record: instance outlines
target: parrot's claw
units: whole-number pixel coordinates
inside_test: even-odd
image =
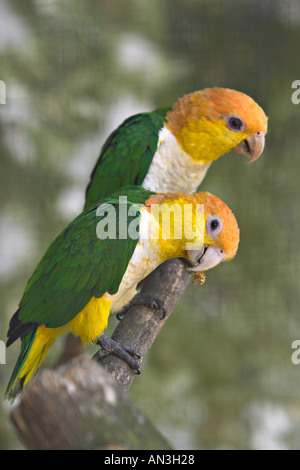
[[[149,294],[139,293],[116,315],[117,319],[121,320],[131,306],[135,305],[139,305],[144,306],[160,313],[160,318],[161,320],[165,318],[167,311],[164,301]]]
[[[140,359],[140,356],[134,349],[127,346],[123,345],[103,334],[96,340],[96,344],[100,346],[104,351],[105,355],[111,354],[115,355],[126,362],[134,371],[137,375],[141,373],[139,363],[134,359]]]

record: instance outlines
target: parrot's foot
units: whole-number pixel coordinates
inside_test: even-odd
[[[139,293],[119,312],[116,316],[118,320],[121,320],[131,306],[136,305],[144,306],[160,313],[160,319],[163,319],[166,315],[166,311],[167,311],[165,303],[161,300],[149,294]]]
[[[136,374],[141,374],[139,363],[135,359],[135,358],[139,360],[140,356],[134,349],[127,346],[123,345],[103,334],[95,341],[104,351],[105,355],[112,354],[116,355],[118,357],[123,360],[134,370]]]

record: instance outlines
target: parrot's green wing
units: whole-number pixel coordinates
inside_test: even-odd
[[[142,184],[157,148],[159,131],[164,126],[164,119],[169,108],[161,108],[153,112],[138,114],[129,118],[109,136],[102,149],[97,162],[91,175],[91,179],[86,191],[86,198],[85,209],[92,207],[98,201],[108,196],[114,191],[125,185],[138,185]]]
[[[56,328],[66,324],[80,312],[93,296],[99,298],[103,296],[105,292],[112,294],[116,293],[138,241],[138,226],[135,240],[129,237],[125,238],[119,238],[120,226],[119,215],[122,210],[121,222],[127,226],[140,215],[138,210],[150,196],[151,192],[139,187],[128,187],[123,189],[100,203],[94,208],[84,212],[73,221],[54,241],[50,246],[34,272],[28,283],[18,309],[10,323],[8,345],[32,329],[40,325]],[[107,231],[104,227],[115,229],[115,238],[99,239],[99,221],[104,226],[102,233]],[[123,199],[120,206],[118,196],[127,196],[127,202]],[[132,206],[131,212],[127,218],[127,211]],[[114,236],[113,230],[110,235]]]

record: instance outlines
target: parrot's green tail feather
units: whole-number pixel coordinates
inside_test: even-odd
[[[29,372],[21,377],[19,375],[24,365],[33,344],[36,334],[36,329],[33,331],[31,331],[22,337],[21,348],[19,356],[16,364],[8,384],[5,394],[4,399],[7,399],[13,401],[19,393],[23,392],[24,385],[28,378]],[[30,371],[30,376],[33,372],[35,371]]]
[[[46,326],[42,325],[29,331],[21,337],[21,350],[15,367],[11,377],[6,391],[5,398],[6,399],[13,401],[19,393],[21,393],[28,384],[36,371],[43,361],[48,351],[53,344],[57,336],[63,332],[63,328],[47,328]]]

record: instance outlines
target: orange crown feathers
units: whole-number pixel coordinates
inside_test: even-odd
[[[208,88],[184,96],[175,103],[172,108],[167,114],[167,127],[172,131],[174,135],[178,135],[182,127],[189,121],[197,121],[200,117],[204,117],[210,121],[214,121],[223,117],[234,114],[238,115],[245,121],[247,128],[247,132],[250,134],[261,131],[266,134],[267,132],[267,118],[262,108],[249,96],[241,92],[226,88],[216,88]]]

